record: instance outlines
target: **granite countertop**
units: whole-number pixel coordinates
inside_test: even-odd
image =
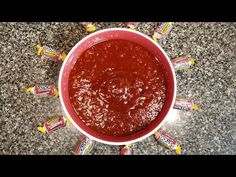
[[[77,23],[2,23],[0,25],[0,130],[0,154],[71,154],[79,139],[80,134],[74,126],[68,126],[49,135],[44,135],[37,131],[36,126],[39,123],[56,114],[62,114],[61,106],[58,98],[34,98],[33,95],[25,93],[24,89],[37,83],[46,83],[57,84],[59,71],[62,63],[60,62],[46,61],[44,64],[37,55],[35,46],[39,41],[47,45],[56,49],[62,49],[68,53],[71,48],[81,39],[89,34]],[[178,117],[172,121],[166,121],[162,127],[182,145],[182,154],[236,154],[236,55],[235,51],[236,47],[236,23],[186,23],[176,22],[173,29],[168,37],[163,41],[160,44],[167,53],[170,58],[186,55],[190,55],[196,59],[196,65],[189,70],[181,73],[177,73],[177,95],[191,98],[199,107],[198,111],[191,112],[177,111]],[[153,136],[144,140],[133,145],[134,154],[140,155],[145,154],[174,154],[156,142]],[[113,146],[96,143],[95,147],[91,154],[118,154],[119,146]],[[150,23],[140,23],[138,30],[151,37],[153,27],[161,23],[150,22]],[[113,27],[125,27],[123,23],[96,23],[98,30]]]

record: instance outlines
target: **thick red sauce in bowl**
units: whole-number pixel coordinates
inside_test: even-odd
[[[69,78],[69,95],[72,106],[78,117],[88,127],[95,131],[105,135],[114,136],[124,136],[129,135],[144,129],[155,119],[156,119],[165,102],[166,94],[166,80],[160,64],[157,58],[145,48],[138,44],[127,40],[114,39],[110,40],[104,41],[94,45],[86,50],[80,55],[71,72]]]

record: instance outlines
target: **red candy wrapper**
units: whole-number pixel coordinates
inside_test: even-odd
[[[87,155],[93,150],[95,142],[94,144],[94,141],[85,136],[83,136],[79,139],[81,139],[79,143],[75,149],[73,153],[76,155]]]
[[[169,135],[165,132],[165,131],[162,130],[158,131],[154,134],[157,141],[164,146],[170,149],[170,150],[174,150],[176,153],[177,154],[181,154],[181,148],[179,144]]]
[[[81,22],[80,24],[87,30],[85,31],[92,32],[96,30],[96,26],[91,22]]]
[[[32,93],[36,96],[44,97],[46,96],[53,97],[57,97],[59,96],[59,92],[57,88],[53,85],[43,84],[38,84],[33,87],[30,87],[26,89],[26,92],[28,92]]]
[[[135,30],[139,23],[140,22],[127,22],[127,27],[128,25],[129,29]]]
[[[70,119],[69,121],[68,117],[64,116],[55,116],[53,117],[49,120],[44,123],[43,126],[39,126],[37,127],[38,131],[39,131],[45,134],[47,133],[48,134],[62,127],[65,127],[68,123],[68,125],[71,124]]]
[[[133,149],[132,151],[131,145],[127,145],[123,147],[120,149],[120,155],[132,155],[133,153]]]
[[[37,50],[38,50],[37,54],[40,55],[42,60],[49,59],[54,60],[52,61],[57,61],[62,60],[63,62],[66,58],[66,54],[64,52],[55,50],[51,48],[46,46],[42,46],[39,44],[37,45],[36,46]]]
[[[174,107],[172,108],[176,109],[188,111],[194,110],[198,110],[198,106],[191,101],[186,99],[180,98],[176,98],[174,105]]]
[[[171,60],[171,62],[175,70],[176,71],[185,70],[191,68],[189,67],[195,64],[195,59],[194,59],[190,57],[177,57],[179,58],[175,58]]]

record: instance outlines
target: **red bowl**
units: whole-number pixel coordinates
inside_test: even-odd
[[[94,140],[102,143],[114,145],[122,145],[134,143],[140,141],[153,134],[157,130],[158,130],[167,116],[173,106],[175,100],[176,92],[176,82],[174,70],[171,63],[169,58],[162,48],[155,42],[149,37],[139,32],[127,29],[117,28],[113,28],[109,29],[101,30],[91,34],[84,38],[75,45],[69,53],[66,58],[60,71],[59,82],[60,101],[66,114],[70,119],[75,127],[81,132],[85,135]],[[117,137],[104,135],[97,132],[93,130],[88,127],[79,119],[77,115],[73,109],[69,99],[68,84],[69,76],[72,69],[78,58],[85,50],[99,42],[111,39],[122,39],[131,41],[140,44],[148,50],[159,59],[163,69],[167,83],[166,88],[166,99],[163,107],[161,111],[158,115],[156,119],[145,129],[136,133],[127,136],[121,137]]]

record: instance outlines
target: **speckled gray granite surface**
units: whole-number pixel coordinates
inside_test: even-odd
[[[24,92],[24,88],[34,85],[36,83],[51,83],[57,84],[58,74],[61,66],[60,62],[49,61],[42,63],[36,53],[35,45],[39,41],[47,45],[57,49],[62,49],[67,52],[81,39],[89,34],[77,23],[0,23],[0,154],[66,154],[70,155],[78,141],[80,133],[72,126],[65,127],[49,135],[44,135],[37,131],[35,126],[49,117],[62,112],[59,99],[55,98],[35,98],[31,95]],[[176,22],[173,29],[168,37],[160,44],[171,58],[184,55],[190,55],[196,59],[196,65],[187,71],[177,74],[177,95],[190,97],[199,105],[200,109],[194,112],[177,112],[177,118],[172,121],[167,121],[162,127],[180,143],[182,147],[183,154],[236,154],[236,76],[236,23],[180,23]],[[152,136],[133,145],[134,154],[173,154],[172,152],[158,144]],[[92,154],[118,154],[119,146],[112,146],[96,143],[95,147]],[[151,37],[153,27],[161,23],[141,23],[138,30]],[[99,31],[99,29],[114,27],[124,27],[123,23],[96,23]]]

